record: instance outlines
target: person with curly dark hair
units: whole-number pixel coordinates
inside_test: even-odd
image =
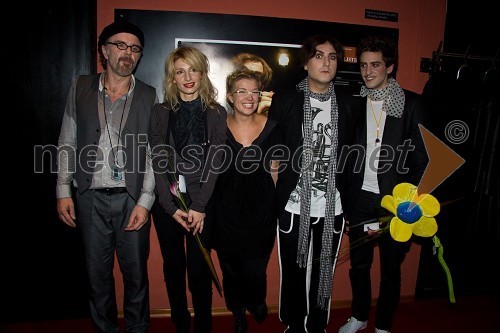
[[[377,236],[378,223],[363,226],[364,221],[374,220],[388,213],[381,206],[381,201],[384,195],[391,195],[395,185],[404,182],[418,185],[428,162],[427,154],[418,125],[424,122],[425,108],[422,98],[417,94],[401,88],[394,78],[398,58],[397,47],[393,41],[384,37],[370,36],[362,40],[357,48],[357,56],[361,74],[364,84],[361,88],[360,97],[354,111],[360,117],[355,129],[353,145],[362,148],[359,155],[351,155],[361,166],[350,179],[345,210],[348,217],[348,232],[350,243],[350,261],[351,267],[349,273],[352,291],[352,314],[347,323],[340,328],[339,333],[354,333],[366,328],[372,301],[371,280],[370,276],[375,246],[379,246],[381,279],[376,308],[375,333],[389,333],[400,298],[401,280],[401,265],[410,246],[410,242],[397,242],[387,233]],[[405,146],[411,147],[410,151],[400,148]]]
[[[351,133],[350,96],[335,89],[334,80],[337,70],[343,59],[343,47],[335,38],[325,35],[317,35],[307,38],[299,52],[301,64],[307,72],[307,76],[298,84],[286,90],[274,94],[268,117],[276,121],[284,144],[287,148],[289,154],[280,160],[277,181],[277,195],[276,212],[278,219],[278,236],[281,285],[280,292],[279,318],[287,326],[286,333],[324,333],[329,320],[333,278],[344,227],[343,209],[346,186],[346,175],[337,168],[341,152],[341,148],[349,143],[348,137]]]

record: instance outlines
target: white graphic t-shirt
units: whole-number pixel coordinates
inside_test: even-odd
[[[331,108],[331,103],[330,99],[324,102],[311,98],[310,102],[313,115],[313,170],[310,217],[325,217],[326,200],[325,196],[328,183],[328,166],[330,162],[332,129],[330,112]],[[285,208],[289,212],[296,214],[300,214],[300,197],[302,181],[302,175],[300,174],[298,183],[296,187],[292,192]],[[336,191],[335,215],[342,214],[342,208],[340,200],[340,193]]]

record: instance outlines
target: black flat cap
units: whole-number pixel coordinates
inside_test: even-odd
[[[144,47],[144,34],[141,29],[137,26],[125,20],[121,19],[112,23],[104,28],[99,37],[98,44],[99,48],[106,43],[107,40],[112,36],[119,33],[129,33],[134,35],[138,38],[140,42],[142,47]]]

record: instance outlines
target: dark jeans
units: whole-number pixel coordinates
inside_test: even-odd
[[[190,322],[190,314],[188,307],[186,284],[186,272],[194,310],[194,333],[207,333],[212,331],[212,280],[210,271],[193,236],[187,233],[184,228],[162,209],[156,200],[152,210],[153,219],[163,259],[163,269],[166,286],[171,309],[171,317],[176,327],[178,332],[189,332]],[[204,228],[201,237],[203,243],[208,249],[210,245],[211,224],[208,218],[205,218]]]
[[[357,319],[363,321],[368,320],[372,297],[370,272],[373,260],[375,246],[379,245],[381,278],[379,295],[377,300],[376,321],[376,328],[390,330],[396,310],[399,304],[401,279],[401,265],[409,249],[410,242],[398,242],[392,239],[388,231],[382,235],[371,239],[364,230],[362,225],[355,226],[363,221],[389,214],[380,204],[382,195],[362,190],[356,205],[356,209],[349,218],[350,226],[349,234],[350,244],[350,257],[351,267],[349,273],[352,290],[352,315]]]

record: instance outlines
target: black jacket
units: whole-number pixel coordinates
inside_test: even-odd
[[[279,92],[273,95],[273,100],[268,114],[269,118],[274,119],[278,122],[278,130],[280,131],[283,143],[290,150],[290,158],[284,161],[280,161],[280,171],[278,175],[277,188],[277,202],[276,213],[278,217],[282,214],[289,198],[291,193],[296,187],[300,172],[301,155],[303,142],[303,130],[302,132],[304,113],[303,107],[304,103],[304,93],[295,87]],[[338,124],[338,150],[337,157],[340,167],[342,164],[343,155],[341,152],[343,146],[349,146],[352,137],[354,121],[351,110],[351,96],[343,92],[336,88],[336,97],[339,111]],[[336,186],[341,195],[341,200],[343,207],[347,183],[347,174],[337,167]]]
[[[418,94],[404,89],[405,97],[405,105],[403,114],[401,118],[390,116],[386,117],[381,145],[383,149],[389,154],[387,158],[379,161],[377,178],[381,195],[392,195],[393,187],[402,182],[409,182],[417,187],[428,163],[428,157],[418,124],[425,125],[426,113],[423,99]],[[347,202],[343,209],[348,215],[355,207],[363,182],[365,166],[365,155],[367,138],[366,117],[367,98],[358,97],[354,99],[353,105],[356,119],[357,119],[352,147],[360,147],[361,154],[350,152],[349,157],[348,168],[351,173],[349,179],[348,194],[345,198]],[[416,149],[409,151],[402,148],[405,141]],[[404,167],[408,170],[403,171]]]

